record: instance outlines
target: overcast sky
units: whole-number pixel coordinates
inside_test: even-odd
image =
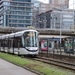
[[[72,9],[74,8],[75,10],[75,0],[69,0],[69,8]],[[45,3],[48,3],[49,0],[38,0],[43,2]],[[74,6],[74,7],[73,8],[73,6]]]
[[[69,0],[69,8],[72,9],[74,8],[75,10],[75,0]]]
[[[48,3],[48,0],[38,0],[43,2],[45,3]]]

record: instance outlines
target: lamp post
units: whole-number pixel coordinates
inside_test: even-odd
[[[74,30],[74,0],[73,1],[73,32]]]
[[[61,56],[61,31],[62,19],[62,9],[56,8],[57,7],[53,7],[51,8],[59,11],[60,11],[60,54]],[[60,57],[60,58],[61,58],[62,57]]]
[[[62,11],[60,9],[60,56],[61,54],[61,30],[62,18]],[[61,60],[61,57],[60,58]]]

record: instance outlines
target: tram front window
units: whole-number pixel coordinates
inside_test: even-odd
[[[25,48],[26,47],[37,47],[38,46],[38,42],[37,44],[38,41],[38,37],[37,39],[38,35],[36,32],[25,32],[24,37]]]

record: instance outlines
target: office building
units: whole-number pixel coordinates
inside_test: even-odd
[[[74,28],[75,26],[74,27],[75,21],[75,12],[74,14],[73,10],[68,10],[70,9],[59,12],[61,11],[59,11],[51,10],[44,13],[42,13],[39,15],[38,16],[38,23],[37,27],[40,28],[45,28],[56,29],[60,29],[60,25],[61,27],[61,29],[64,30],[65,29],[66,30],[70,30]]]
[[[31,0],[0,0],[0,25],[3,26],[17,27],[24,27],[31,26],[33,21],[32,17],[33,19],[33,2],[32,4]]]
[[[36,26],[37,22],[37,17],[39,13],[39,9],[38,11],[39,8],[38,7],[41,2],[37,0],[32,0],[33,4],[34,2],[33,13],[33,24],[32,24],[34,28]]]

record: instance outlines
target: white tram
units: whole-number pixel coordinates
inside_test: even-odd
[[[23,31],[22,31],[14,33],[1,36],[0,37],[0,51],[2,51],[15,54],[22,55],[37,55],[38,53],[39,48],[38,41],[38,32],[35,30],[25,30]]]

